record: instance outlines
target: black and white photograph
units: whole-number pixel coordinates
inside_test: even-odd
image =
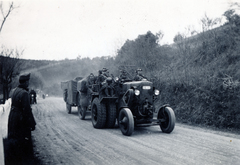
[[[240,0],[0,0],[0,161],[0,165],[240,165]]]

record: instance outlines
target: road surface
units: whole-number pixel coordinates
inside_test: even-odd
[[[118,127],[111,129],[94,129],[92,125],[90,115],[86,116],[86,120],[80,120],[77,114],[77,108],[72,107],[72,114],[67,114],[65,104],[62,98],[49,97],[45,99],[38,100],[38,104],[32,106],[34,115],[37,123],[36,129],[33,134],[35,149],[35,154],[42,160],[43,164],[74,164],[78,165],[83,164],[89,165],[93,164],[102,165],[115,165],[130,164],[145,165],[149,164],[153,165],[158,164],[176,165],[187,164],[191,165],[204,164],[206,165],[211,164],[235,165],[240,164],[240,135],[209,130],[180,124],[176,124],[175,128],[171,134],[162,133],[158,126],[135,128],[134,133],[129,137],[123,135]]]

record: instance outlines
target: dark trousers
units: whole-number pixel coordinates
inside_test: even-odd
[[[4,139],[4,147],[5,159],[5,163],[6,165],[11,164],[21,165],[22,164],[29,164],[32,160],[34,156],[33,154],[33,150],[32,139]]]

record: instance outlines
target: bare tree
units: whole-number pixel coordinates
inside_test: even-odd
[[[0,8],[3,19],[1,25],[0,29],[0,33],[1,33],[3,26],[5,22],[10,14],[14,9],[15,8],[12,1],[10,4],[8,10],[6,13],[4,12],[3,3],[1,0],[0,4]]]
[[[21,54],[22,56],[23,51],[21,52],[20,52],[16,49],[9,49],[3,46],[0,49],[0,85],[2,88],[0,89],[0,93],[1,91],[3,95],[3,101],[5,102],[6,98],[7,100],[9,96],[9,92],[11,88],[11,84],[13,80],[20,72],[20,62],[19,58]],[[13,2],[10,2],[8,7],[7,10],[4,10],[3,4],[2,0],[0,3],[0,7],[1,13],[3,19],[1,21],[0,32],[0,34],[6,21],[9,16],[14,9],[15,9],[14,4]]]
[[[12,89],[11,84],[14,78],[19,75],[20,71],[20,64],[19,57],[23,52],[24,51],[20,52],[18,50],[10,49],[8,49],[4,47],[2,47],[2,49],[0,53],[0,75],[1,73],[0,82],[2,86],[3,96],[4,101],[5,100],[8,99],[10,90]]]

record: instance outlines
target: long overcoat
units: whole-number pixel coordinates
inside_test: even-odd
[[[11,97],[12,99],[11,109],[10,112],[8,122],[8,139],[16,139],[23,140],[21,139],[31,138],[31,131],[35,129],[36,122],[32,113],[32,110],[30,106],[29,98],[29,94],[27,90],[24,86],[19,85],[13,92]]]

